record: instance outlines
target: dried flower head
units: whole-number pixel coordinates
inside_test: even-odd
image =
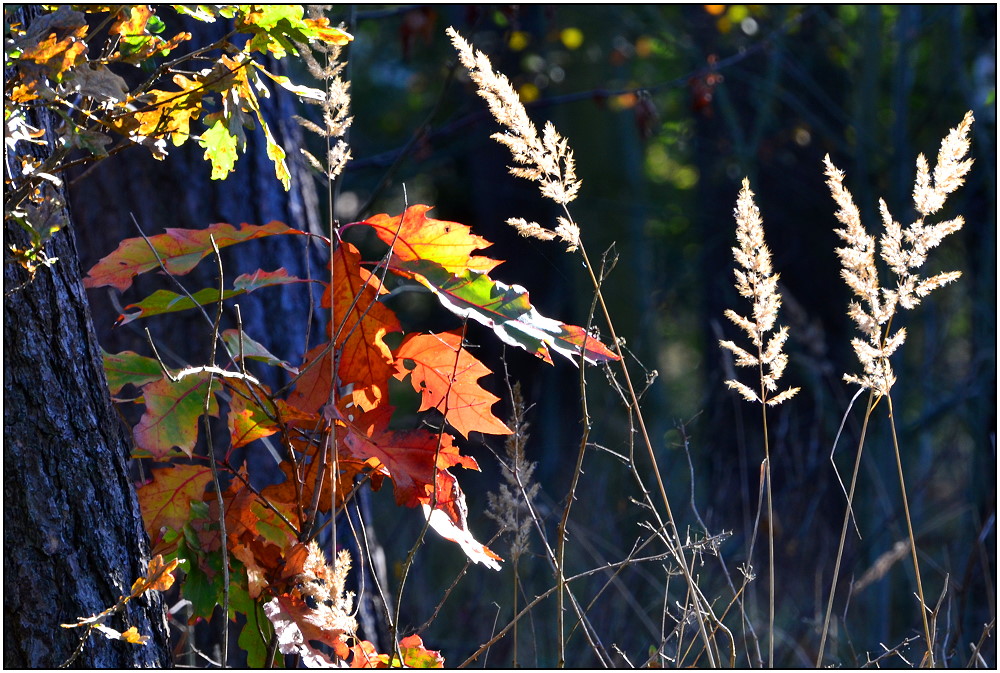
[[[573,153],[565,139],[561,137],[549,121],[546,125],[541,138],[509,80],[502,74],[494,72],[488,57],[483,53],[472,49],[471,45],[462,38],[454,28],[450,27],[446,31],[459,54],[460,59],[478,88],[479,95],[487,101],[491,114],[507,131],[491,136],[508,148],[518,166],[510,167],[511,174],[538,182],[543,195],[564,206],[575,198],[581,182],[576,179]]]
[[[774,328],[782,298],[776,289],[779,275],[772,272],[770,252],[765,243],[762,220],[749,186],[749,181],[744,178],[735,211],[738,247],[732,248],[737,265],[734,271],[738,293],[752,302],[752,320],[728,309],[724,314],[748,334],[756,350],[756,355],[730,341],[720,341],[720,345],[734,354],[737,366],[759,367],[761,374],[761,393],[735,380],[726,381],[727,386],[736,390],[748,401],[776,405],[794,396],[800,388],[789,388],[773,396],[788,360],[782,349],[788,335],[788,327],[782,327],[765,342],[766,335]]]
[[[937,247],[946,236],[961,229],[965,221],[961,216],[935,224],[925,224],[925,218],[941,210],[948,195],[962,185],[973,161],[965,157],[970,147],[968,136],[974,117],[969,111],[961,123],[949,132],[941,144],[933,174],[923,153],[918,157],[913,197],[918,219],[905,230],[893,219],[884,200],[878,202],[885,232],[879,240],[879,254],[895,276],[896,288],[880,288],[876,260],[876,240],[864,228],[850,192],[843,185],[844,173],[835,167],[828,156],[824,158],[828,185],[839,208],[835,216],[845,227],[835,230],[847,245],[836,250],[842,266],[841,274],[856,297],[850,302],[848,313],[866,338],[851,340],[863,370],[862,376],[846,374],[844,379],[882,395],[887,394],[896,380],[888,359],[905,340],[905,330],[901,329],[890,335],[889,326],[898,308],[911,309],[933,290],[958,279],[961,272],[944,272],[924,279],[916,272],[925,262],[930,249]]]
[[[499,486],[497,493],[489,493],[487,515],[499,524],[502,532],[512,534],[510,555],[515,561],[529,549],[532,522],[529,504],[537,493],[540,485],[531,481],[537,463],[527,461],[524,451],[528,436],[528,425],[524,420],[525,409],[520,390],[520,384],[516,383],[512,389],[513,407],[510,425],[514,432],[505,439],[505,449],[509,464],[503,465],[504,478],[507,483]]]
[[[340,174],[351,157],[349,146],[345,138],[354,118],[350,114],[350,98],[349,83],[341,77],[347,61],[340,59],[342,46],[318,42],[312,46],[297,43],[298,50],[311,74],[326,84],[324,95],[320,97],[300,96],[304,102],[321,104],[323,115],[322,127],[295,114],[294,119],[306,129],[328,140],[327,147],[326,166],[305,149],[299,149],[303,156],[312,167],[332,180]],[[328,7],[311,5],[307,8],[311,19],[321,18]],[[313,54],[313,48],[325,55],[325,65],[321,65]]]

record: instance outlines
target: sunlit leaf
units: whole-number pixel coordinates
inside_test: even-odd
[[[119,316],[116,325],[128,324],[136,319],[186,310],[198,306],[214,304],[220,300],[220,294],[218,288],[205,288],[191,294],[190,297],[167,290],[158,290],[139,302],[127,305],[122,309],[126,312]],[[252,274],[245,274],[236,278],[233,283],[233,289],[221,292],[223,300],[249,293],[264,287],[294,283],[307,282],[302,279],[288,275],[286,269],[279,269],[273,272],[258,271]]]
[[[402,657],[404,666],[411,668],[444,668],[444,660],[439,651],[434,651],[426,649],[420,636],[416,634],[413,634],[404,638],[399,641],[399,647]]]
[[[400,216],[392,217],[385,214],[379,214],[369,218],[362,223],[372,228],[382,241],[393,246],[393,261],[397,263],[414,262],[429,260],[454,273],[458,273],[469,269],[486,272],[496,267],[501,261],[471,254],[476,250],[493,245],[486,239],[471,233],[471,228],[461,223],[433,219],[425,216],[432,206],[418,204],[410,207]]]
[[[397,379],[403,380],[408,374],[415,391],[421,393],[421,412],[433,408],[447,414],[445,420],[466,438],[472,430],[490,434],[510,434],[510,429],[492,413],[491,408],[500,399],[483,389],[476,381],[492,372],[471,355],[461,344],[461,336],[457,333],[447,332],[439,334],[412,334],[406,337],[396,352]]]
[[[214,252],[210,239],[214,236],[217,247],[222,248],[246,241],[273,235],[290,234],[306,235],[306,233],[289,227],[282,222],[273,221],[264,225],[242,224],[239,229],[228,223],[216,223],[204,229],[186,229],[168,228],[165,233],[143,238],[129,238],[121,242],[116,250],[100,260],[89,272],[83,283],[86,288],[112,286],[122,291],[128,289],[136,275],[160,268],[160,260],[168,272],[178,276],[188,273],[204,258]]]
[[[225,180],[229,174],[235,170],[235,164],[237,160],[237,138],[231,134],[224,120],[216,119],[208,129],[201,134],[199,145],[205,149],[204,158],[212,163],[211,180]]]
[[[506,343],[522,348],[551,364],[550,348],[575,364],[581,353],[590,364],[619,359],[600,340],[587,334],[585,329],[542,316],[530,303],[527,290],[517,285],[509,286],[501,282],[492,280],[487,274],[469,270],[453,275],[436,262],[424,261],[403,263],[400,268],[432,291],[446,308],[459,316],[473,319],[490,328]]]
[[[155,459],[161,459],[169,455],[175,446],[191,457],[197,438],[199,420],[204,410],[206,396],[211,375],[207,372],[198,372],[175,382],[166,378],[147,384],[142,388],[146,411],[134,429],[135,440],[139,447],[148,451]],[[216,395],[220,384],[215,381],[208,410],[211,416],[218,416],[219,410]]]

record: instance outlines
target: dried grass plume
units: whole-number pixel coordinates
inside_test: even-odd
[[[510,150],[516,165],[509,168],[511,174],[538,183],[542,195],[565,207],[576,198],[581,182],[576,178],[573,151],[551,122],[547,122],[540,136],[513,86],[506,76],[494,71],[488,57],[482,51],[474,51],[471,45],[453,28],[449,27],[446,31],[478,90],[478,94],[485,99],[492,115],[506,130],[490,136]],[[523,235],[546,240],[558,238],[566,242],[570,251],[575,250],[579,243],[579,231],[576,225],[565,218],[560,218],[559,226],[553,231],[519,218],[514,218],[507,221]]]
[[[779,275],[772,272],[770,252],[764,241],[763,223],[749,186],[749,180],[744,178],[735,211],[738,247],[732,248],[737,265],[734,270],[738,294],[752,301],[752,318],[745,317],[732,310],[726,310],[725,315],[746,332],[756,350],[756,355],[730,341],[720,341],[720,345],[734,354],[737,367],[759,367],[761,375],[761,388],[758,392],[734,379],[726,381],[727,386],[738,391],[748,401],[776,405],[794,396],[800,388],[789,388],[773,395],[778,389],[777,383],[789,361],[782,349],[788,335],[788,327],[782,327],[765,342],[768,333],[775,327],[782,296],[776,290]]]
[[[965,220],[960,216],[935,224],[925,224],[925,219],[942,208],[948,195],[962,185],[974,161],[965,157],[970,148],[969,133],[974,117],[969,111],[960,124],[942,140],[933,174],[923,153],[918,158],[913,198],[918,218],[905,229],[893,219],[884,200],[880,199],[879,208],[885,232],[878,241],[865,230],[850,192],[843,185],[844,173],[835,167],[828,156],[824,158],[828,185],[839,208],[835,216],[844,227],[834,230],[847,245],[836,250],[842,266],[841,275],[854,294],[848,312],[865,338],[851,340],[863,371],[861,375],[845,374],[844,379],[882,395],[888,394],[895,380],[889,358],[905,340],[906,332],[901,328],[890,335],[891,321],[899,308],[911,309],[933,290],[959,279],[960,271],[944,272],[923,279],[917,271],[926,261],[929,250],[938,246],[945,237],[961,229]],[[895,288],[880,287],[876,258],[877,251],[895,278]]]
[[[353,119],[350,115],[350,84],[342,76],[347,61],[341,59],[342,46],[318,43],[313,46],[298,44],[298,50],[311,75],[317,79],[325,82],[326,89],[322,98],[318,100],[302,97],[303,102],[320,104],[322,108],[323,126],[294,114],[294,119],[306,129],[328,140],[325,165],[306,149],[300,149],[301,154],[312,167],[332,180],[338,176],[351,158],[350,148],[346,138]],[[321,18],[328,7],[313,5],[307,7],[311,19]],[[325,56],[325,64],[321,65],[312,52],[313,47]]]

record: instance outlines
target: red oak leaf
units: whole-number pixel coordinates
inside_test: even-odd
[[[393,258],[400,261],[431,260],[454,272],[470,269],[485,272],[497,266],[502,261],[472,255],[473,251],[493,245],[485,238],[472,234],[469,226],[454,222],[432,219],[424,215],[433,207],[418,204],[410,207],[400,216],[391,217],[386,214],[376,215],[363,222],[375,230],[376,235],[384,242],[393,246]]]
[[[420,411],[435,408],[446,414],[446,421],[466,438],[472,430],[490,434],[510,434],[510,429],[492,413],[491,408],[500,398],[488,392],[477,383],[478,379],[492,372],[462,347],[460,334],[452,332],[437,334],[412,334],[405,339],[396,352],[397,379],[402,380],[410,374],[412,387],[423,396]]]
[[[361,255],[351,244],[344,242],[334,251],[331,263],[333,270],[333,286],[324,294],[323,305],[332,308],[332,319],[327,332],[335,339],[339,363],[337,372],[340,388],[351,386],[351,396],[355,405],[363,411],[368,411],[387,401],[388,381],[396,373],[393,354],[384,340],[388,334],[402,331],[396,315],[378,300],[378,279],[361,267]],[[289,402],[303,411],[314,413],[330,401],[332,359],[335,355],[326,343],[314,348],[307,355]]]
[[[378,300],[376,286],[371,275],[362,273],[360,253],[351,244],[343,243],[333,254],[332,322],[331,327],[340,356],[338,372],[341,387],[353,383],[352,395],[356,405],[367,412],[385,400],[389,379],[395,372],[393,355],[383,339],[389,334],[403,331],[394,313]]]
[[[392,481],[397,503],[403,506],[416,506],[433,480],[434,474],[434,457],[437,452],[437,473],[453,465],[479,470],[474,458],[460,455],[450,436],[446,434],[438,435],[428,431],[418,429],[407,431],[381,431],[370,437],[357,432],[347,431],[345,442],[351,455],[361,459],[376,458],[385,466]]]

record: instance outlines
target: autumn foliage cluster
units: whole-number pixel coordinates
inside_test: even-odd
[[[125,307],[118,324],[184,310],[212,311],[226,300],[279,284],[319,286],[322,308],[329,312],[324,341],[307,350],[298,368],[280,360],[240,328],[216,331],[221,361],[177,370],[167,368],[151,343],[152,357],[129,351],[104,355],[110,391],[119,402],[141,405],[132,458],[148,460],[150,479],[138,486],[139,501],[154,551],[186,571],[181,595],[191,602],[194,619],[209,618],[218,604],[247,618],[239,642],[252,666],[273,662],[276,652],[299,655],[307,664],[333,663],[315,644],[327,644],[333,656],[357,666],[389,665],[394,655],[406,665],[441,665],[440,657],[424,649],[417,634],[401,639],[395,652],[380,655],[371,643],[354,638],[351,595],[343,589],[351,560],[345,551],[328,561],[314,540],[365,483],[377,491],[388,478],[399,506],[423,508],[431,528],[459,545],[472,561],[497,569],[501,558],[475,539],[467,527],[465,497],[451,468],[479,469],[474,459],[460,454],[452,433],[508,434],[511,430],[491,412],[497,399],[477,382],[491,372],[466,349],[462,332],[405,333],[393,311],[384,302],[386,274],[427,287],[449,311],[489,326],[504,341],[552,363],[551,353],[594,363],[617,358],[584,329],[541,316],[531,305],[525,289],[494,280],[489,274],[501,262],[474,253],[490,244],[464,225],[428,218],[429,206],[413,205],[399,216],[379,215],[338,228],[335,240],[319,237],[331,254],[326,278],[294,278],[283,268],[240,275],[228,286],[194,291],[162,289]],[[225,179],[245,145],[247,129],[261,128],[278,179],[289,188],[284,151],[273,139],[257,98],[268,94],[262,76],[308,101],[322,100],[326,94],[267,71],[252,55],[263,52],[277,58],[309,50],[308,44],[340,46],[352,38],[323,18],[306,18],[300,6],[219,6],[176,9],[199,21],[231,20],[247,41],[239,48],[227,39],[160,65],[142,85],[133,89],[109,66],[142,64],[167,57],[192,36],[184,31],[164,39],[165,24],[149,6],[73,9],[65,5],[14,31],[16,71],[5,99],[5,116],[16,140],[46,142],[23,111],[36,104],[64,112],[69,149],[83,150],[88,160],[102,159],[127,146],[142,145],[157,157],[196,137],[215,179]],[[274,235],[316,236],[274,222],[236,226],[225,223],[128,239],[90,270],[84,286],[128,291],[137,275],[157,271],[179,278],[229,246]],[[68,150],[54,152],[46,163],[26,157],[23,172],[37,177],[26,182],[14,216],[32,235],[33,248],[12,251],[26,268],[46,263],[42,245],[63,223],[49,220],[44,210]],[[280,449],[283,481],[257,491],[253,474],[229,461],[233,451],[265,438]],[[437,412],[436,427],[391,428],[390,380],[408,381],[421,398],[420,411]],[[340,234],[353,227],[368,227],[389,248],[382,259],[366,261]],[[272,391],[250,372],[254,363],[283,368],[295,376],[283,391]],[[197,452],[201,419],[226,417],[227,441],[205,436],[209,450]],[[210,67],[183,75],[174,66],[213,50]],[[105,27],[109,45],[100,56],[89,52],[91,38]],[[85,12],[104,12],[104,20],[95,31]]]
[[[232,477],[222,499],[235,585],[246,590],[248,600],[266,599],[280,617],[270,617],[280,631],[289,620],[315,639],[335,646],[346,631],[336,620],[316,624],[315,608],[302,591],[302,584],[322,577],[301,567],[311,548],[307,544],[330,514],[339,511],[364,479],[376,490],[389,478],[399,506],[424,508],[435,531],[458,544],[472,560],[497,569],[500,557],[473,538],[467,527],[465,497],[451,468],[479,469],[474,459],[460,454],[449,429],[391,429],[390,379],[408,381],[421,398],[421,411],[437,410],[449,428],[467,438],[471,432],[503,435],[511,431],[491,410],[498,398],[482,388],[477,381],[491,372],[464,347],[462,332],[404,334],[393,311],[380,301],[386,272],[429,288],[447,309],[490,326],[500,338],[551,362],[551,352],[596,363],[617,357],[581,328],[544,317],[531,307],[526,290],[493,280],[488,273],[500,262],[473,253],[490,244],[463,224],[428,218],[428,206],[414,205],[399,216],[380,215],[340,228],[369,227],[390,249],[382,260],[364,263],[358,250],[345,240],[333,245],[329,280],[292,278],[282,269],[238,276],[231,290],[207,288],[187,296],[165,289],[126,307],[121,322],[186,309],[278,284],[314,282],[322,286],[322,306],[331,312],[326,341],[310,348],[298,370],[277,359],[252,337],[234,329],[221,332],[229,368],[209,366],[166,372],[156,359],[129,352],[105,355],[111,393],[118,395],[131,383],[142,395],[128,400],[146,408],[134,431],[137,457],[174,465],[152,468],[152,479],[137,490],[148,530],[157,551],[185,558],[209,583],[218,578],[210,565],[221,544],[212,494],[205,492],[213,478],[210,458],[194,454],[201,415],[220,416],[224,399],[230,440],[219,462]],[[173,230],[146,238],[128,239],[93,268],[85,280],[86,287],[112,286],[126,291],[137,274],[161,270],[180,277],[220,248],[271,235],[307,235],[278,222],[263,225],[214,225],[199,231]],[[244,468],[234,469],[227,460],[232,450],[272,435],[288,456],[279,466],[288,479],[256,493]],[[292,369],[296,376],[286,396],[277,396],[246,370],[248,360]],[[209,616],[218,596],[200,592],[196,614]],[[393,349],[386,341],[393,335],[403,336]],[[246,632],[252,636],[260,625],[248,623]]]

